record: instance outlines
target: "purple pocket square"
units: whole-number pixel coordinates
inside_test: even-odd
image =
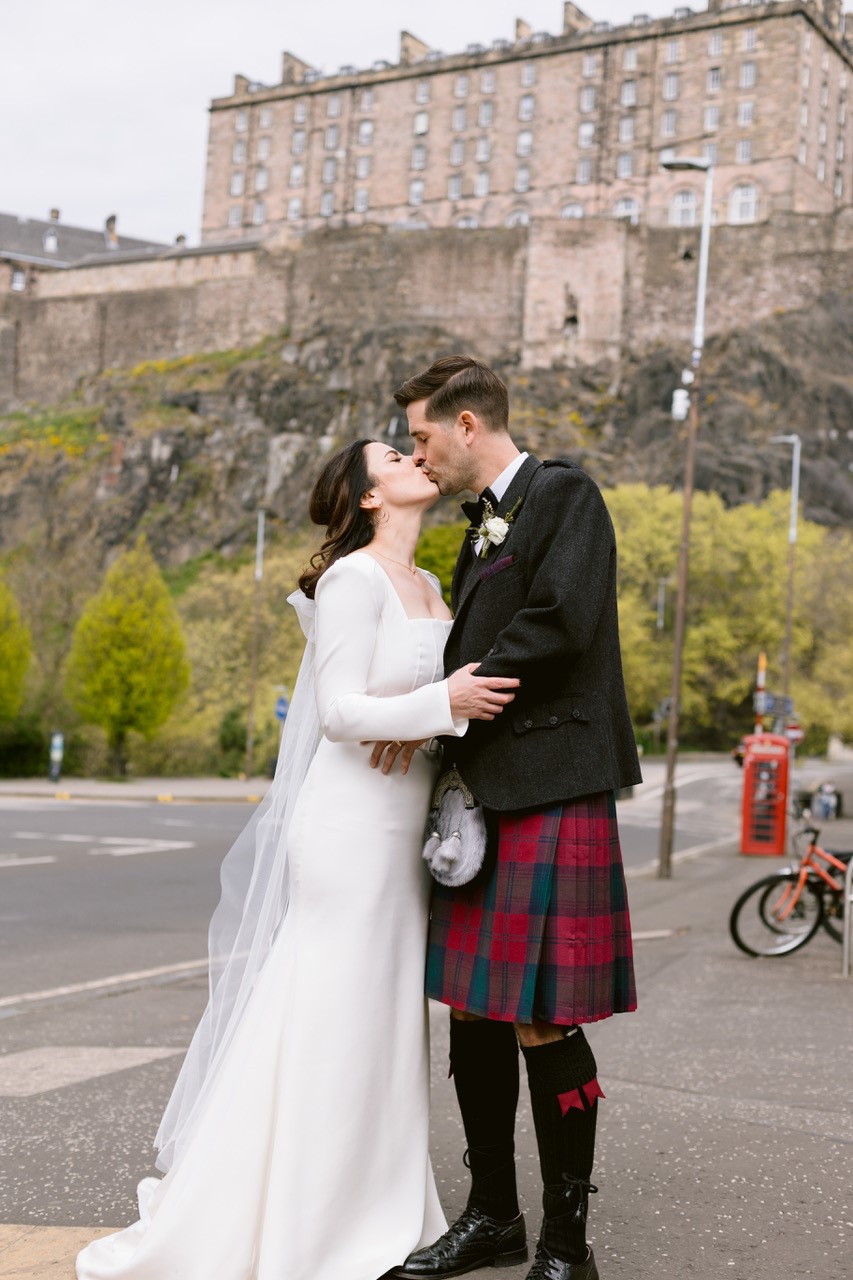
[[[481,582],[486,580],[502,570],[507,568],[516,561],[515,555],[510,554],[499,559],[494,562],[481,571],[479,577]]]

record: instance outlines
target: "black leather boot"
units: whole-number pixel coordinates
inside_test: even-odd
[[[445,1280],[485,1266],[508,1267],[524,1262],[528,1257],[525,1223],[522,1214],[508,1222],[500,1222],[473,1206],[469,1206],[455,1223],[433,1244],[412,1253],[403,1265],[392,1270],[389,1275],[407,1280]]]
[[[592,1249],[585,1243],[585,1233],[589,1193],[597,1193],[597,1187],[585,1180],[564,1175],[565,1190],[559,1193],[554,1189],[546,1189],[544,1198],[545,1216],[533,1266],[527,1275],[527,1280],[600,1280]]]

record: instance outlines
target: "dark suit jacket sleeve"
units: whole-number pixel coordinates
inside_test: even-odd
[[[503,629],[476,672],[480,675],[516,676],[522,680],[531,673],[541,676],[543,665],[570,663],[588,649],[597,629],[615,566],[615,533],[605,503],[595,482],[580,469],[552,468],[526,501],[525,544],[523,557],[530,578],[525,605]]]

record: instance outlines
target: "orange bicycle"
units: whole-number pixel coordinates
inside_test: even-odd
[[[837,941],[842,942],[844,905],[843,894],[845,873],[853,853],[825,850],[818,846],[819,829],[808,826],[794,836],[794,847],[805,836],[808,842],[797,863],[759,880],[743,893],[733,907],[729,922],[730,935],[740,949],[750,956],[774,956],[790,954],[806,945],[821,926]]]

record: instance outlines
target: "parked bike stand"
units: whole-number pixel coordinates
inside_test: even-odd
[[[842,977],[849,977],[851,972],[851,945],[853,941],[853,859],[851,859],[847,867],[844,886],[844,908],[842,958]]]

